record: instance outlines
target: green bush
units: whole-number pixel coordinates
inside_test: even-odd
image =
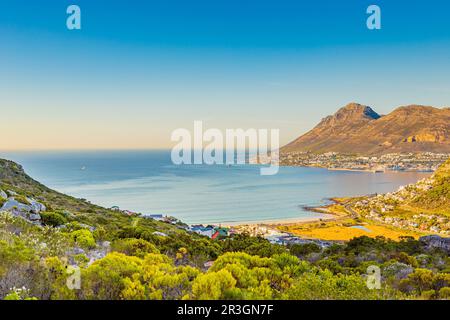
[[[446,300],[450,299],[450,287],[444,287],[439,290],[439,298],[442,299],[446,299]]]
[[[43,212],[39,215],[41,215],[42,221],[45,225],[56,227],[64,224],[67,223],[67,219],[61,214],[56,212]]]
[[[309,255],[307,254],[321,252],[321,247],[318,245],[314,243],[307,243],[305,244],[293,244],[290,248],[291,255],[292,254],[298,256]]]
[[[71,236],[72,240],[78,245],[83,248],[87,249],[91,249],[95,247],[96,245],[95,239],[90,231],[86,229],[82,229],[71,232]]]
[[[123,253],[129,256],[134,256],[143,258],[146,254],[151,253],[159,253],[159,250],[151,243],[142,239],[138,239],[133,238],[129,239],[120,239],[116,241],[112,244],[112,250]]]

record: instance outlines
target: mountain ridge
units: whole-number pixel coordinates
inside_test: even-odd
[[[436,108],[431,106],[417,105],[400,106],[386,115],[380,115],[369,106],[356,103],[350,103],[340,109],[335,113],[324,118],[311,130],[281,148],[281,152],[310,152],[315,153],[336,152],[350,154],[358,154],[371,155],[408,152],[426,152],[445,153],[450,152],[450,108]]]

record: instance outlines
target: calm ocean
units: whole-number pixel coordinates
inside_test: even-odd
[[[391,173],[379,174],[359,172],[333,171],[315,168],[282,167],[276,176],[260,176],[258,167],[249,165],[228,167],[224,166],[189,165],[177,166],[171,163],[169,151],[122,151],[70,152],[16,152],[0,153],[0,157],[13,160],[23,165],[27,173],[37,180],[54,189],[81,198],[85,198],[94,203],[107,207],[116,205],[121,208],[144,213],[161,213],[174,216],[188,223],[218,223],[301,218],[306,219],[318,215],[304,210],[301,206],[315,206],[327,203],[327,198],[338,196],[352,196],[393,191],[402,185],[414,182],[421,178],[430,175],[423,173]]]

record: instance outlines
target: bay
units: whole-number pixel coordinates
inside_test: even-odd
[[[331,171],[319,168],[281,167],[279,173],[273,176],[260,176],[258,166],[252,165],[229,166],[221,165],[172,165],[169,150],[156,150],[154,151],[103,151],[5,152],[0,153],[0,157],[15,161],[23,165],[25,171],[35,179],[55,190],[107,207],[116,206],[141,213],[152,214],[161,213],[176,217],[187,223],[232,223],[266,221],[293,219],[297,220],[310,219],[321,215],[305,210],[302,206],[316,206],[328,203],[328,198],[333,197],[353,196],[394,191],[400,186],[411,183],[429,175],[429,173],[403,172],[395,173],[381,173],[338,171]]]

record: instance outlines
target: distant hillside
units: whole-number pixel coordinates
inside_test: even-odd
[[[89,202],[66,195],[53,190],[47,187],[28,176],[20,165],[12,161],[0,159],[0,189],[5,190],[11,190],[28,197],[33,197],[42,202],[49,208],[65,210],[77,212],[96,212],[106,213],[109,211],[104,208],[90,204]]]
[[[34,199],[45,206],[47,212],[60,212],[69,215],[72,220],[96,227],[100,226],[111,233],[121,229],[125,226],[129,226],[136,216],[128,216],[124,213],[112,210],[93,204],[86,200],[77,198],[58,192],[47,187],[28,176],[20,165],[12,161],[0,159],[0,207],[6,201],[1,195],[2,192],[11,193],[11,191],[18,195],[13,196],[16,200],[30,198]],[[140,225],[143,229],[147,228],[152,231],[160,231],[179,235],[181,230],[169,224],[149,219],[141,219]]]
[[[350,154],[365,154],[370,155],[407,152],[425,152],[446,153],[450,152],[450,108],[441,109],[427,106],[412,105],[400,107],[385,116],[381,116],[368,106],[352,103],[340,109],[333,115],[326,117],[313,129],[282,148],[280,152],[301,152],[308,151],[316,153],[335,152]]]
[[[450,159],[440,166],[440,167],[434,174],[431,178],[432,180],[432,184],[428,190],[424,191],[411,202],[411,205],[420,208],[431,210],[441,210],[446,213],[450,214]]]
[[[358,213],[360,217],[390,225],[394,227],[406,230],[433,234],[450,235],[450,158],[438,168],[438,169],[432,176],[420,180],[416,183],[400,187],[398,191],[361,198],[355,198],[350,206]],[[448,248],[450,251],[450,244]]]

